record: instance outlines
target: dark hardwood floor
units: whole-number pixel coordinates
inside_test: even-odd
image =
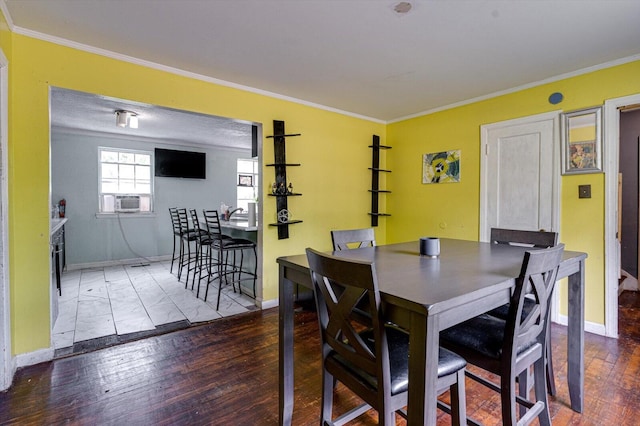
[[[90,425],[278,425],[278,315],[277,308],[219,320],[208,324],[80,355],[60,359],[19,370],[9,391],[0,394],[0,424],[41,425],[67,424]],[[620,298],[620,338],[616,340],[587,334],[585,348],[585,409],[582,415],[570,410],[566,379],[566,328],[554,325],[552,338],[558,390],[558,396],[551,398],[551,411],[554,425],[640,425],[640,293],[625,292]],[[296,360],[295,425],[318,425],[320,399],[319,335],[314,312],[304,311],[296,314]],[[501,425],[498,396],[467,380],[467,413],[487,425]],[[344,411],[356,402],[348,391],[339,384],[336,399],[336,411]],[[352,423],[359,425],[376,425],[377,414],[372,412]],[[449,417],[441,413],[438,424],[450,424]],[[398,424],[406,423],[399,418]]]

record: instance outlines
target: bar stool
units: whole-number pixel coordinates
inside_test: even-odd
[[[180,259],[178,270],[178,280],[180,280],[185,266],[187,267],[187,276],[185,282],[185,288],[187,288],[190,272],[192,271],[196,272],[196,256],[197,252],[192,252],[192,243],[197,244],[197,240],[201,235],[201,231],[197,231],[190,227],[186,208],[179,208],[177,212],[180,228],[181,242],[179,255]]]
[[[219,216],[217,210],[203,210],[203,213],[208,233],[212,240],[211,248],[217,251],[217,260],[215,264],[213,263],[212,250],[209,251],[209,263],[210,267],[217,266],[217,274],[210,273],[207,282],[207,286],[204,299],[206,302],[208,294],[209,283],[218,277],[219,282],[216,309],[219,309],[221,289],[223,284],[232,284],[235,293],[235,284],[238,283],[238,290],[242,295],[242,281],[253,280],[253,297],[255,298],[256,289],[257,267],[257,257],[256,244],[250,240],[238,238],[231,238],[222,234],[220,224]],[[255,262],[253,272],[243,270],[244,256],[244,250],[253,250]],[[231,263],[229,260],[230,253],[232,256]],[[239,264],[237,259],[239,253]]]
[[[177,244],[181,244],[181,239],[182,235],[180,225],[179,216],[178,218],[177,208],[173,207],[174,208],[169,208],[170,217],[172,225],[173,237],[173,245],[172,260],[170,269],[170,273],[172,273],[174,262],[180,258],[178,253],[177,255],[176,252]]]

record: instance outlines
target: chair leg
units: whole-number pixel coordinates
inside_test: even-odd
[[[547,389],[545,377],[546,366],[545,357],[543,356],[534,363],[534,383],[536,402],[542,402],[544,406],[538,417],[540,426],[551,426],[551,422],[548,404]]]
[[[178,274],[178,280],[180,280],[183,267],[184,259],[184,241],[181,237],[180,240],[180,251],[179,255]]]
[[[172,273],[173,268],[175,259],[176,259],[176,235],[174,234],[173,242],[172,261],[170,269],[170,273]]]
[[[452,425],[463,426],[467,424],[466,413],[466,402],[465,379],[465,369],[461,369],[456,373],[457,377],[456,382],[450,388],[451,411]]]
[[[322,386],[323,386],[321,414],[320,422],[321,426],[324,426],[326,421],[330,425],[332,421],[333,393],[333,389],[334,377],[324,370],[323,373]]]
[[[516,377],[512,374],[502,374],[503,379],[501,381],[501,405],[503,426],[517,426],[516,411],[516,392],[515,388],[516,384]]]
[[[551,333],[551,324],[548,324],[547,328],[546,339],[546,355],[545,353],[546,360],[546,377],[549,395],[556,396],[556,388],[555,384],[554,371],[552,361]]]

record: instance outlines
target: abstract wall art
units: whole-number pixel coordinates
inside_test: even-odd
[[[443,152],[423,154],[423,165],[422,184],[441,183],[447,183],[460,182],[460,162],[461,150],[452,150]]]

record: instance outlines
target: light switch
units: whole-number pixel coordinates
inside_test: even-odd
[[[591,198],[591,185],[579,185],[579,198]]]

